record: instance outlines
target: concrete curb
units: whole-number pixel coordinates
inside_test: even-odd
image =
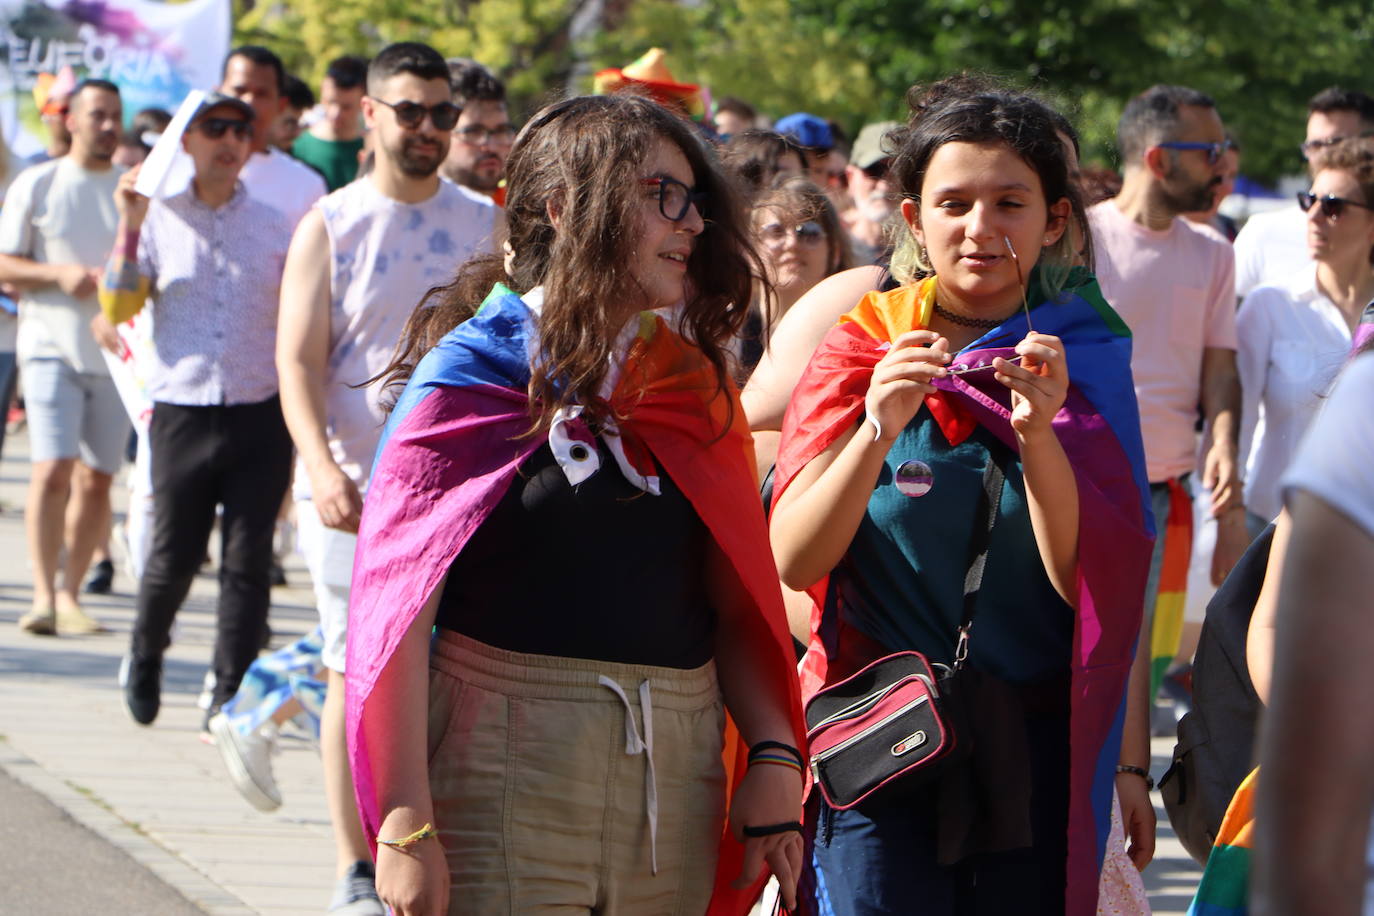
[[[173,852],[158,844],[137,826],[122,818],[97,796],[49,773],[36,762],[22,754],[6,740],[0,740],[0,767],[17,781],[41,795],[88,829],[125,853],[211,916],[254,916],[257,912],[237,897],[188,864]]]

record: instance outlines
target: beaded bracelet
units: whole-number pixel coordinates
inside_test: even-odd
[[[437,831],[432,824],[426,823],[422,828],[409,835],[399,839],[389,840],[378,838],[376,843],[404,851],[428,838],[437,837]]]
[[[1147,791],[1153,791],[1155,787],[1155,783],[1152,777],[1146,769],[1137,766],[1121,764],[1116,767],[1116,773],[1121,774],[1129,774],[1138,776],[1144,779],[1147,787]]]

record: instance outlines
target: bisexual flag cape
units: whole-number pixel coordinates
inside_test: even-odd
[[[547,437],[526,435],[531,421],[527,396],[531,356],[537,340],[531,308],[513,292],[498,284],[475,315],[448,334],[418,364],[386,425],[364,503],[352,581],[347,664],[347,735],[358,803],[366,835],[375,838],[381,818],[361,719],[373,687],[401,639],[468,540],[505,493],[521,464]],[[739,577],[750,606],[731,615],[780,702],[788,705],[798,748],[804,740],[795,661],[757,487],[752,440],[735,390],[719,388],[715,370],[701,353],[652,312],[644,312],[630,330],[628,348],[610,403],[619,424],[620,447],[647,481],[662,466],[688,498]],[[724,832],[710,913],[745,913],[760,890],[734,891],[729,885],[741,870],[743,847]],[[726,735],[726,775],[731,788],[743,777],[747,755],[732,725]],[[616,557],[607,557],[604,569],[588,572],[613,575]],[[591,433],[584,429],[571,437],[585,440]]]
[[[1053,301],[1040,303],[1037,271],[1031,276],[1034,330],[1062,338],[1072,385],[1053,426],[1073,468],[1080,498],[1079,563],[1071,669],[1071,759],[1066,911],[1074,916],[1094,914],[1124,716],[1124,692],[1138,634],[1153,537],[1153,524],[1136,401],[1130,369],[1131,342],[1128,328],[1104,301],[1094,278],[1076,268],[1065,291]],[[803,466],[861,420],[873,368],[901,333],[929,326],[936,282],[932,277],[916,285],[868,295],[827,334],[794,393],[785,421],[777,466],[777,495],[781,494]],[[988,370],[938,379],[923,405],[953,444],[962,441],[980,423],[1015,451],[1017,445],[1010,424],[1010,393]],[[878,649],[826,608],[827,579],[809,589],[814,601],[810,646],[801,667],[804,699],[872,658],[852,658],[856,648]],[[1026,314],[1019,312],[956,355],[951,368],[986,365],[997,356],[1009,357],[1028,331]],[[963,568],[950,573],[963,579]]]

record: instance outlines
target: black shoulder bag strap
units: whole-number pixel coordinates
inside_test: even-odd
[[[953,668],[957,672],[967,660],[969,637],[986,564],[991,534],[999,510],[1005,475],[999,459],[998,446],[994,445],[989,448],[989,459],[982,478],[983,488],[979,498],[979,519],[970,541],[970,560],[965,579],[961,622],[959,628]]]

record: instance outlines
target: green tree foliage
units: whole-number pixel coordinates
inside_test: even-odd
[[[342,52],[367,53],[389,40],[412,38],[431,42],[444,53],[471,55],[498,70],[510,82],[517,109],[535,105],[546,93],[586,89],[596,68],[627,64],[652,45],[665,48],[675,77],[708,85],[715,95],[739,95],[773,116],[804,109],[834,119],[853,130],[868,120],[903,117],[907,87],[961,70],[985,71],[1053,97],[1081,128],[1087,159],[1114,165],[1114,126],[1127,98],[1155,82],[1181,82],[1212,94],[1243,147],[1243,170],[1265,179],[1298,169],[1306,99],[1331,84],[1374,90],[1374,21],[1364,0],[952,0],[599,0],[483,0],[291,0],[287,6],[260,7],[239,18],[240,38],[262,40],[279,49],[297,71],[317,80],[329,58]],[[574,41],[571,26],[579,11],[596,17],[591,38]]]

